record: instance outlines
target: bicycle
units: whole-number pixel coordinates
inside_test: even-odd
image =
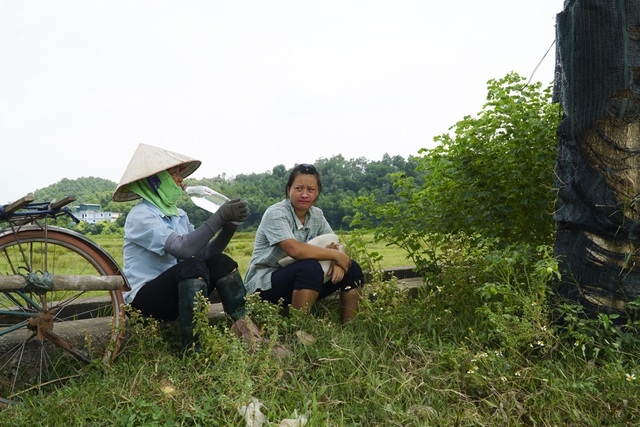
[[[74,201],[75,197],[68,197],[58,202],[34,202],[34,196],[26,196],[11,204],[0,206],[0,262],[0,406],[12,405],[21,393],[74,377],[83,366],[98,360],[104,363],[111,362],[119,352],[124,336],[125,315],[122,290],[128,288],[126,280],[116,261],[101,247],[86,237],[67,228],[49,224],[62,216],[69,216],[75,223],[80,222],[66,205]]]

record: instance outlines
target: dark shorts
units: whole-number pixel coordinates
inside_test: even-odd
[[[319,292],[319,299],[325,298],[339,290],[343,292],[356,288],[362,287],[364,283],[364,278],[362,270],[358,263],[352,261],[349,269],[341,282],[334,284],[330,281],[324,284],[324,272],[319,262],[315,260],[310,259],[297,261],[276,270],[271,275],[271,280],[272,288],[266,291],[258,291],[263,300],[272,302],[277,304],[281,298],[284,302],[285,306],[291,304],[293,290],[309,289]]]

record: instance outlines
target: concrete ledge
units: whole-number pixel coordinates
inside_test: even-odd
[[[415,267],[411,266],[400,266],[398,267],[394,267],[388,268],[383,270],[383,276],[382,276],[384,280],[389,280],[393,277],[396,277],[398,279],[409,279],[420,278],[421,276],[415,271]],[[369,283],[371,280],[371,272],[365,270],[364,274],[365,278],[365,283]]]

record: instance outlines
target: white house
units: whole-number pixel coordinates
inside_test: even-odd
[[[81,204],[78,206],[74,206],[72,210],[75,217],[90,224],[94,224],[99,221],[106,221],[115,222],[121,213],[113,212],[106,212],[100,211],[100,204]]]

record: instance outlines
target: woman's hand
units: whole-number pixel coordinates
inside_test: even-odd
[[[249,211],[248,206],[246,201],[239,199],[234,199],[226,202],[222,205],[214,215],[219,215],[222,224],[233,222],[244,222],[248,215]]]
[[[332,243],[328,245],[327,244],[326,248],[334,250],[337,252],[337,258],[333,260],[327,274],[331,276],[331,280],[334,284],[339,282],[343,279],[346,272],[349,268],[351,263],[351,259],[345,252],[343,246],[338,243]]]
[[[332,262],[330,267],[328,271],[327,270],[327,275],[331,276],[331,282],[334,284],[339,283],[344,278],[345,272],[345,271],[334,262]]]

